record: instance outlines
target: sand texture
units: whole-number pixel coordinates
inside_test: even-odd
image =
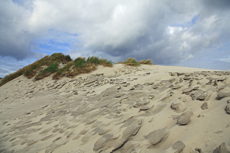
[[[137,67],[126,66],[121,64],[116,64],[111,68],[99,66],[97,70],[89,74],[84,74],[71,78],[63,78],[57,81],[51,79],[52,75],[42,80],[36,81],[21,76],[0,87],[0,153],[100,153],[213,153],[230,153],[230,72],[226,71],[218,71],[179,67],[175,67],[152,65],[144,65]]]

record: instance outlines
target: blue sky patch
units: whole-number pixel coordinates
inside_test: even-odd
[[[193,17],[191,21],[191,22],[188,23],[192,26],[196,24],[199,18],[199,15],[197,15]]]
[[[73,49],[73,45],[78,42],[77,40],[78,34],[72,34],[64,32],[59,32],[51,29],[51,30],[48,31],[48,33],[47,37],[35,39],[32,44],[31,47],[31,51],[36,52],[46,53],[46,54],[50,55],[54,53],[60,52],[64,53]]]
[[[177,24],[179,23],[176,23],[169,26],[173,27],[182,27],[182,28],[194,26],[197,22],[199,18],[199,15],[194,16],[191,20],[191,21],[183,23]]]

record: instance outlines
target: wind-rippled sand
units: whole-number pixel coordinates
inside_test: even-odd
[[[153,66],[144,65],[137,67],[133,67],[116,64],[113,68],[109,68],[100,66],[97,70],[89,74],[80,75],[72,79],[68,78],[63,78],[57,81],[53,80],[49,77],[39,81],[34,81],[21,76],[0,87],[0,152],[31,153],[95,153],[145,153],[160,152],[165,153],[180,152],[189,153],[230,152],[230,72],[205,70],[199,69],[180,67],[172,67],[152,65]]]

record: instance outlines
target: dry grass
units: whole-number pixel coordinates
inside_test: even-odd
[[[46,56],[43,58],[37,61],[32,64],[25,67],[22,69],[26,69],[24,70],[24,74],[27,78],[31,79],[30,78],[34,77],[37,73],[39,71],[41,71],[41,67],[45,65],[49,67],[51,64],[56,63],[63,63],[63,64],[67,63],[72,60],[69,55],[65,56],[64,54],[60,53],[55,53],[50,56]],[[41,74],[40,77],[37,77],[41,79],[43,78],[48,75],[43,75],[44,77],[41,77]],[[44,72],[42,73],[44,74]]]
[[[88,57],[87,59],[82,57],[78,57],[73,62],[69,55],[66,56],[61,53],[55,53],[50,56],[46,56],[43,58],[21,69],[16,72],[9,75],[3,78],[0,83],[0,86],[22,75],[26,76],[29,79],[34,77],[35,75],[35,80],[39,80],[44,78],[54,73],[53,78],[54,79],[59,79],[64,76],[68,77],[72,77],[83,73],[88,73],[92,71],[96,70],[97,66],[100,65],[106,66],[108,67],[112,67],[112,62],[109,61],[105,59],[101,59],[97,57]],[[60,63],[65,64],[65,66],[59,69],[58,68]],[[43,69],[43,66],[47,66],[47,68]]]
[[[71,59],[69,55],[65,56],[64,54],[60,53],[55,53],[50,56],[46,56],[43,58],[23,68],[18,70],[18,71],[4,77],[1,82],[0,85],[1,86],[10,81],[22,75],[26,76],[29,79],[33,77],[40,71],[41,71],[42,66],[47,65],[45,66],[49,66],[53,63],[66,63],[70,61],[71,61]],[[39,78],[41,79],[48,75],[44,75],[45,76],[41,77]]]
[[[61,53],[55,53],[50,56],[46,56],[43,58],[23,68],[18,70],[18,71],[7,76],[3,78],[0,82],[0,86],[1,86],[6,83],[21,75],[25,76],[29,79],[35,77],[36,80],[42,79],[54,73],[53,78],[54,79],[59,79],[64,76],[69,77],[73,77],[80,74],[84,73],[88,73],[92,71],[96,70],[98,65],[102,65],[107,67],[111,67],[113,66],[112,62],[105,59],[101,59],[95,56],[89,57],[87,59],[83,57],[80,57],[76,58],[73,62],[69,55],[66,56]],[[135,58],[129,58],[124,62],[118,62],[120,63],[131,66],[138,66],[141,64],[145,64],[152,65],[152,61],[148,59],[148,60],[137,61]],[[58,68],[60,63],[65,64],[65,66],[59,69]],[[43,70],[43,66],[47,66],[48,67]]]
[[[24,73],[23,69],[21,69],[16,72],[9,75],[8,75],[1,80],[0,85],[1,86],[10,81],[16,78]]]
[[[138,62],[135,58],[128,58],[128,60],[127,58],[125,62],[117,62],[120,64],[124,64],[130,66],[138,66],[141,64],[139,63]]]
[[[50,75],[58,70],[58,63],[52,63],[52,64],[43,70],[39,73],[37,73],[39,74],[35,76],[35,79],[38,80],[42,79]]]
[[[146,60],[142,60],[138,62],[141,64],[153,65],[152,64],[152,60],[148,59]]]
[[[94,57],[88,57],[87,59],[83,57],[79,57],[74,60],[75,61],[70,62],[62,68],[57,71],[53,76],[53,79],[57,80],[64,76],[69,77],[73,77],[80,74],[85,73],[89,73],[97,69],[97,65],[101,65],[109,67],[112,67],[112,62],[109,61],[105,59],[99,59],[98,57]]]
[[[134,58],[128,58],[128,60],[127,58],[125,62],[118,62],[118,64],[124,64],[130,66],[140,66],[142,64],[152,65],[152,61],[150,59],[146,60],[138,61]]]

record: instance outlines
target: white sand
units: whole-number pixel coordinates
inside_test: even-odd
[[[230,105],[226,102],[230,99],[230,72],[217,71],[201,69],[181,67],[160,66],[156,65],[143,65],[139,67],[131,67],[120,64],[116,64],[113,68],[104,67],[100,66],[97,70],[89,74],[79,75],[72,79],[68,78],[63,78],[57,81],[51,79],[51,76],[39,81],[34,81],[21,76],[0,87],[0,153],[13,151],[19,153],[46,153],[50,152],[57,153],[81,153],[102,152],[143,153],[162,152],[169,153],[179,151],[195,153],[195,149],[199,148],[204,152],[213,152],[215,148],[219,147],[221,143],[225,142],[227,149],[230,145],[230,115],[225,110],[226,105]],[[201,109],[203,102],[207,102],[207,109]],[[228,93],[219,99],[216,99],[220,93]],[[176,149],[174,143],[181,141],[178,149]],[[182,114],[191,111],[192,115],[183,116]],[[186,147],[181,146],[181,142]]]

